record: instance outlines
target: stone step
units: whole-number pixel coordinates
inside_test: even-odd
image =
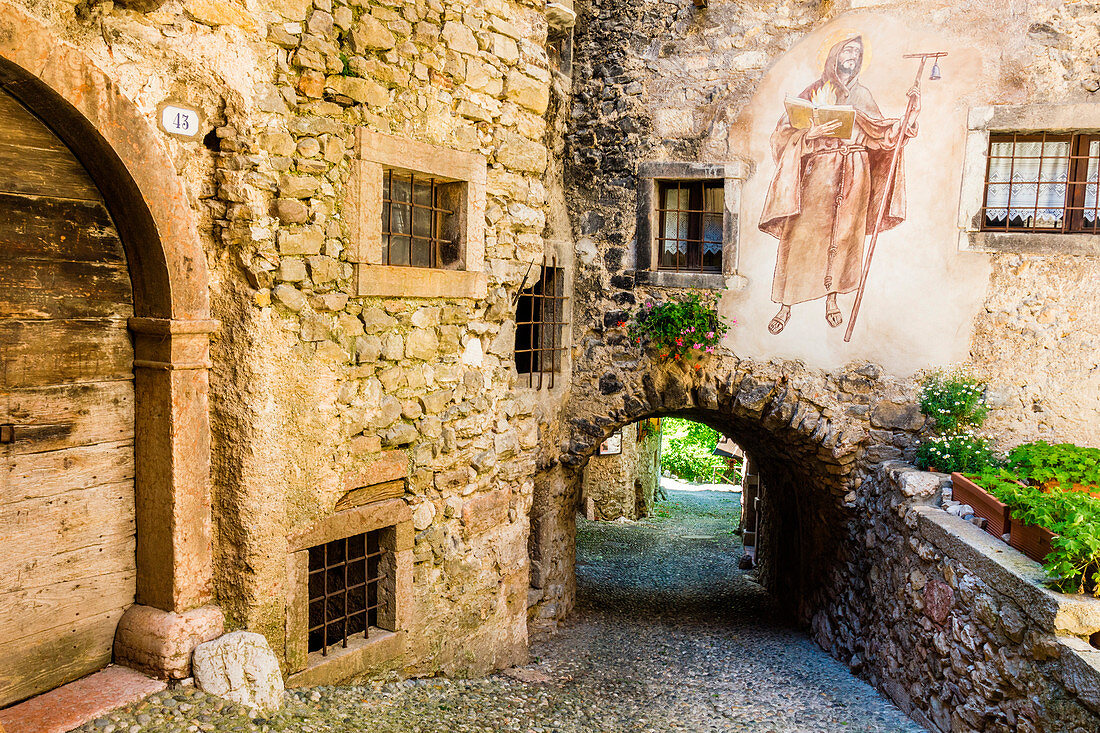
[[[0,732],[5,733],[64,733],[112,710],[142,699],[166,688],[166,683],[122,666],[110,666],[105,669],[0,711]]]

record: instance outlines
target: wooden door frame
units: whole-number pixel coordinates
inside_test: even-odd
[[[137,604],[169,616],[143,615],[140,629],[132,629],[126,643],[147,657],[179,652],[180,640],[172,635],[217,636],[221,622],[210,622],[210,608],[201,609],[201,632],[185,621],[186,614],[211,603],[213,566],[211,536],[209,394],[209,335],[218,324],[210,318],[207,263],[185,188],[153,122],[125,97],[118,85],[80,51],[56,36],[44,23],[8,0],[0,0],[0,88],[20,100],[58,135],[84,165],[102,193],[123,242],[134,292],[135,317],[129,323],[135,346],[135,456]],[[164,673],[163,664],[154,662],[144,665],[151,671]]]

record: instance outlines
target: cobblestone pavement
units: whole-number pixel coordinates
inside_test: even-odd
[[[872,688],[857,679],[800,632],[777,623],[766,594],[736,567],[741,545],[732,532],[737,516],[738,494],[673,491],[651,519],[629,524],[581,522],[578,532],[578,607],[572,621],[554,637],[533,646],[531,671],[549,682],[524,682],[502,675],[473,681],[437,679],[381,683],[365,687],[291,690],[283,711],[270,719],[252,718],[242,708],[189,688],[165,692],[79,728],[90,733],[167,733],[207,731],[351,731],[435,733],[473,731],[524,731],[529,733],[742,731],[746,733],[915,732],[923,731]]]

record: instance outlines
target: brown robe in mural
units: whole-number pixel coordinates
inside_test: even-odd
[[[884,191],[900,120],[884,118],[869,90],[858,82],[862,55],[850,80],[845,86],[836,71],[841,48],[860,37],[854,36],[837,43],[830,51],[822,77],[798,95],[807,100],[828,82],[836,92],[836,104],[850,104],[857,110],[852,140],[825,137],[806,141],[807,129],[795,129],[784,114],[770,140],[777,169],[769,190],[758,228],[780,240],[773,282],[772,301],[788,305],[822,298],[831,293],[849,293],[858,288],[862,266],[865,238],[872,230],[882,198],[888,193],[889,199],[880,232],[893,228],[905,219],[904,168],[901,160],[892,192]],[[906,138],[916,135],[916,124],[910,125]]]

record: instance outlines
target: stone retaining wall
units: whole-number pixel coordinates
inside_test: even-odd
[[[813,636],[827,650],[887,694],[914,719],[935,731],[1019,731],[1083,733],[1100,729],[1100,652],[1089,645],[1088,636],[1100,630],[1100,599],[1054,593],[1045,587],[1042,568],[993,536],[935,506],[944,476],[918,471],[904,463],[889,461],[868,472],[855,503],[847,564],[833,569],[831,598],[812,619]]]

